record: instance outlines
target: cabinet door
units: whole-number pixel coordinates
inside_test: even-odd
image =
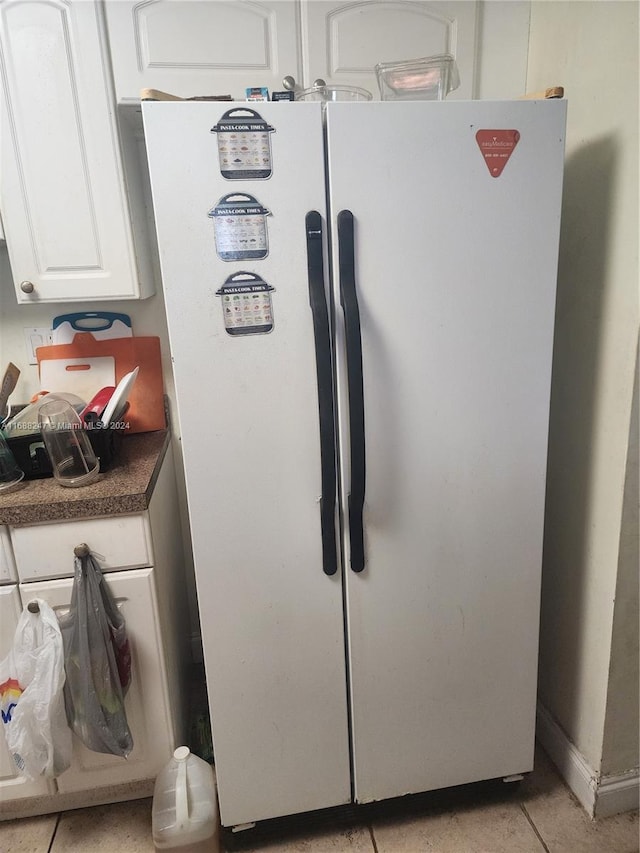
[[[127,759],[90,751],[74,736],[72,766],[57,779],[58,789],[62,793],[154,778],[170,757],[174,748],[168,702],[168,689],[152,568],[125,572],[104,574],[105,579],[125,617],[132,654],[132,681],[125,700],[127,717],[135,746]],[[58,615],[69,608],[73,583],[71,579],[53,581],[23,584],[20,588],[22,599],[40,597],[48,602]]]
[[[13,582],[17,582],[17,577],[12,547],[7,526],[0,525],[0,584]]]
[[[19,775],[7,747],[4,734],[4,724],[0,736],[0,802],[6,803],[12,800],[53,793],[55,789],[54,783],[43,778],[36,780],[29,780]],[[4,659],[10,651],[18,619],[22,609],[17,587],[13,586],[0,587],[0,660]]]
[[[7,245],[19,302],[138,298],[148,295],[152,286],[144,266],[142,282],[138,281],[113,102],[99,3],[55,0],[0,0],[0,74],[3,89],[2,142],[0,165],[2,173],[1,202]]]
[[[370,90],[377,100],[380,96],[373,66],[379,63],[448,53],[455,56],[462,84],[450,97],[470,99],[473,95],[477,2],[424,2],[420,0],[409,2],[353,2],[349,0],[302,0],[302,18],[304,65],[304,85],[309,86],[319,77],[334,84],[358,85]]]
[[[119,101],[139,100],[141,88],[156,88],[182,97],[231,94],[236,100],[244,100],[246,87],[267,86],[271,90],[282,90],[282,79],[285,74],[299,75],[298,1],[289,0],[259,0],[252,2],[219,2],[212,0],[149,0],[143,3],[132,0],[107,0],[106,11],[116,93]]]

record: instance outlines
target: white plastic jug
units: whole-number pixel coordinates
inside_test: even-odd
[[[161,771],[156,779],[154,790],[152,810],[152,832],[156,850],[172,850],[197,853],[219,853],[219,818],[215,778],[211,765],[191,753],[188,747],[182,746],[175,750],[173,757]]]

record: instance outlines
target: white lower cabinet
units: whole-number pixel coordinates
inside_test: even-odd
[[[127,759],[90,751],[73,734],[73,754],[70,768],[54,780],[26,781],[16,774],[2,733],[0,737],[0,818],[6,819],[147,796],[152,792],[153,781],[178,745],[186,743],[188,679],[190,659],[188,617],[179,521],[172,456],[168,450],[146,512],[2,528],[5,558],[13,560],[0,584],[0,660],[9,653],[19,615],[33,598],[44,599],[59,616],[69,611],[72,594],[74,567],[74,547],[86,542],[102,567],[104,578],[124,616],[132,654],[132,680],[125,699],[125,708],[135,747]]]
[[[73,765],[56,780],[59,792],[82,791],[89,787],[98,787],[136,781],[154,777],[162,766],[169,760],[174,746],[170,710],[165,698],[168,694],[167,678],[160,651],[162,647],[162,635],[154,586],[153,568],[106,574],[105,579],[125,618],[132,654],[132,681],[125,700],[127,718],[134,742],[133,750],[126,760],[120,757],[93,752],[84,747],[77,737],[73,738]],[[19,585],[22,601],[27,602],[32,598],[41,598],[48,602],[58,616],[68,612],[73,584],[72,578]]]

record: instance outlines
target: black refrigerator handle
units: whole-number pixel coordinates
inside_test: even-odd
[[[322,220],[318,211],[309,211],[305,218],[309,293],[313,322],[315,344],[320,436],[322,496],[320,500],[321,532],[323,555],[323,571],[328,575],[333,575],[337,570],[337,553],[335,527],[336,478],[336,453],[333,386],[329,319],[325,292],[322,231]]]
[[[342,210],[338,215],[338,237],[340,300],[344,312],[349,404],[350,451],[351,469],[351,488],[349,497],[350,567],[355,572],[361,572],[365,566],[363,519],[363,511],[365,496],[365,435],[362,349],[360,320],[355,277],[354,220],[352,211]]]

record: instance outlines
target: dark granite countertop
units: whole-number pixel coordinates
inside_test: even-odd
[[[48,521],[70,520],[100,516],[141,512],[147,509],[170,438],[168,430],[129,435],[124,438],[117,460],[107,472],[100,474],[97,481],[87,486],[76,488],[62,487],[52,478],[25,481],[15,490],[0,496],[0,523],[16,526]]]

